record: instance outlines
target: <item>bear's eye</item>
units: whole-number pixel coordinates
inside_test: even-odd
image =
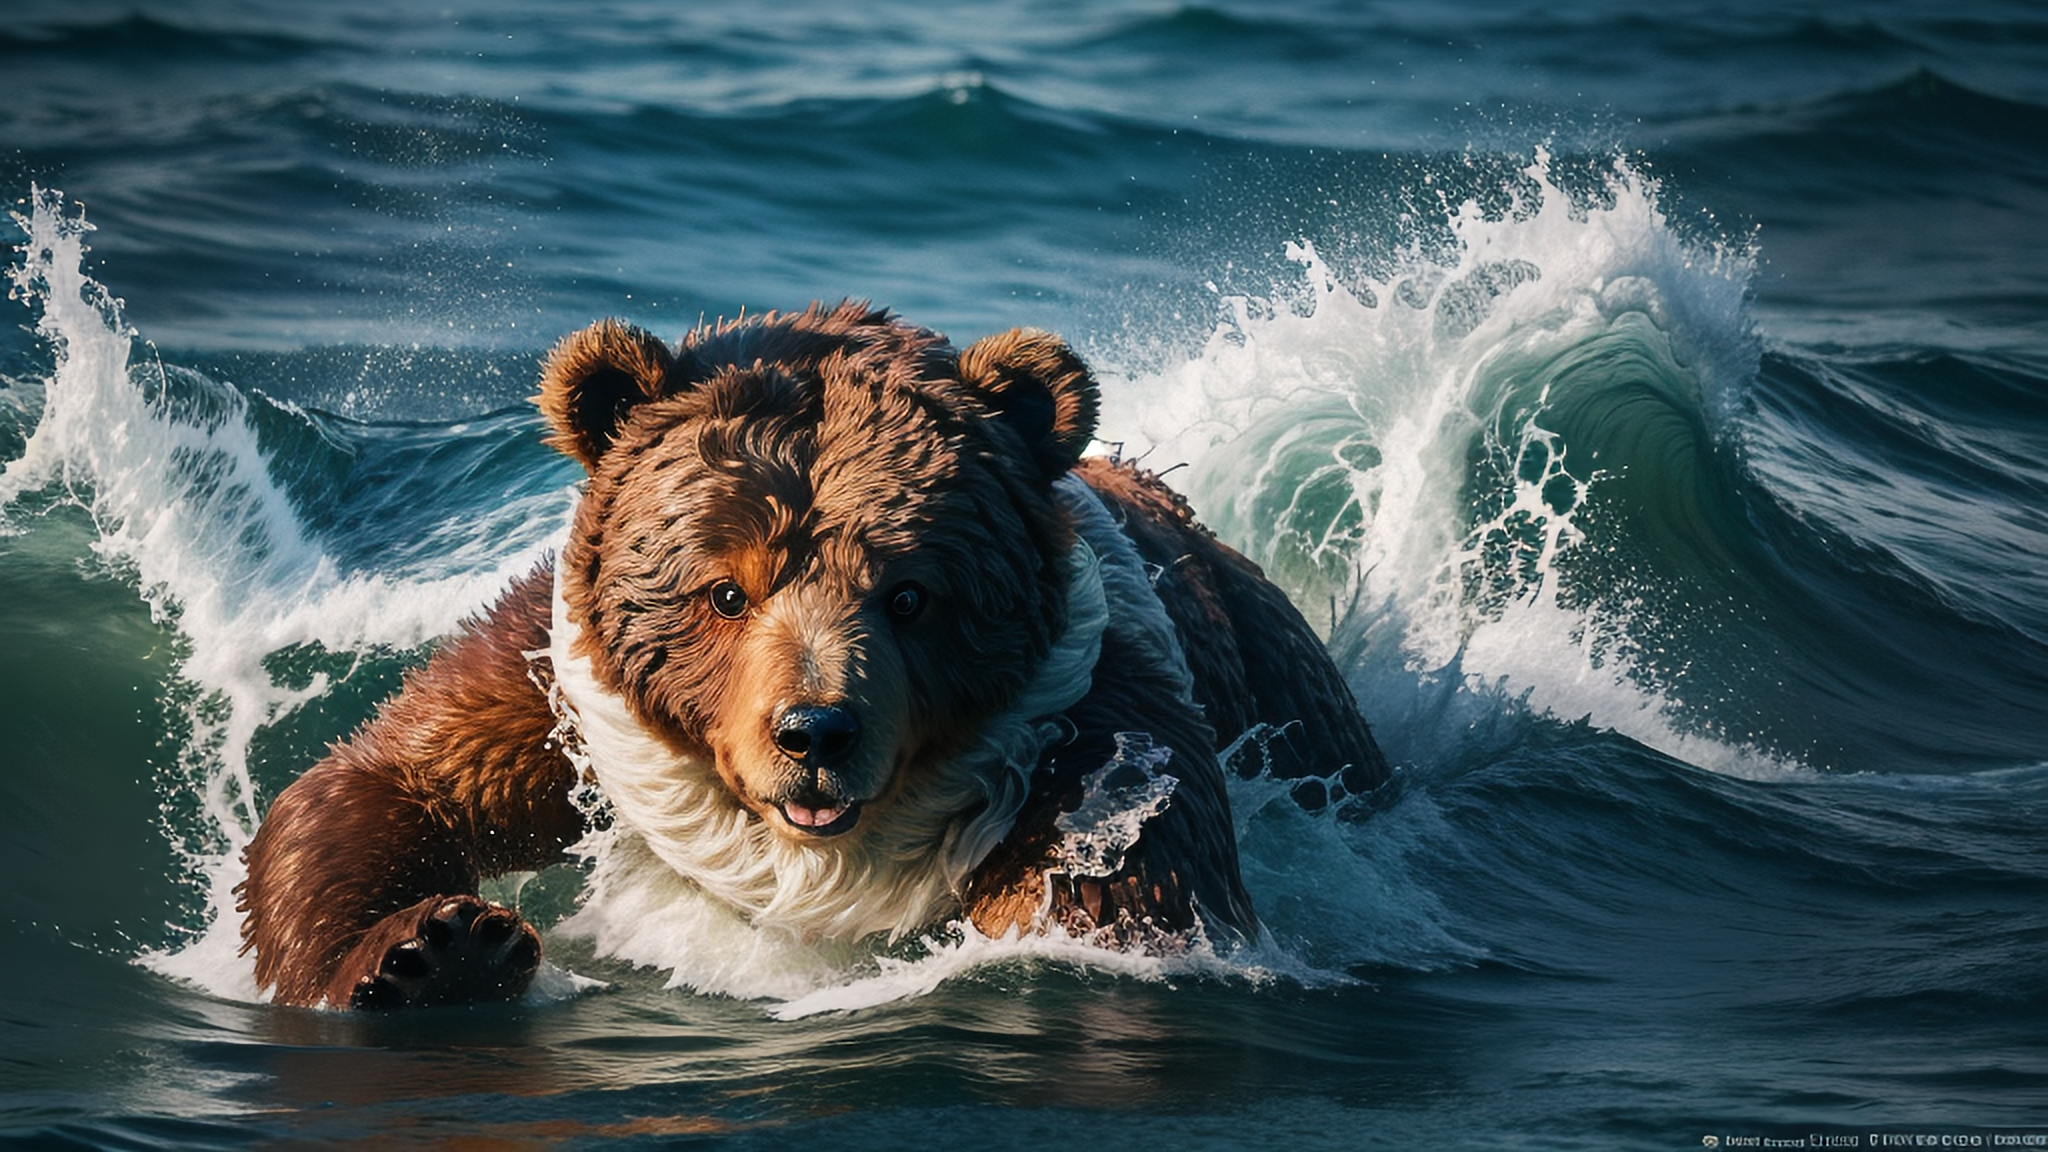
[[[896,585],[888,592],[887,609],[890,616],[899,623],[906,623],[918,617],[925,608],[928,598],[926,588],[914,581],[906,581]]]
[[[746,614],[749,604],[746,594],[737,583],[728,578],[713,584],[708,590],[707,595],[714,612],[727,619],[738,619]]]

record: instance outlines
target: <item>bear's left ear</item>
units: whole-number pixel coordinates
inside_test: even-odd
[[[553,430],[547,442],[593,471],[633,406],[667,394],[674,356],[666,344],[647,330],[609,318],[562,339],[543,363],[539,395],[533,397]]]
[[[1097,386],[1084,362],[1062,339],[1047,332],[1022,328],[980,339],[962,352],[959,363],[962,382],[977,390],[994,413],[1020,433],[1048,480],[1064,474],[1077,462],[1095,433],[1099,404]]]

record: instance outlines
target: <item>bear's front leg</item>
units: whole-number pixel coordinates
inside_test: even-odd
[[[245,940],[256,953],[256,975],[281,1004],[368,1009],[505,1001],[522,995],[538,967],[542,950],[539,935],[514,912],[477,896],[481,875],[545,865],[567,829],[538,843],[530,836],[524,858],[495,858],[480,843],[523,839],[500,828],[476,836],[476,810],[453,808],[406,773],[353,762],[366,743],[359,738],[285,789],[245,853],[249,873],[241,888]]]
[[[546,646],[553,572],[544,564],[516,583],[485,617],[464,627],[369,722],[281,793],[243,854],[248,874],[239,889],[245,946],[255,953],[257,981],[282,1005],[375,1008],[510,1000],[524,992],[540,960],[540,937],[514,913],[477,897],[481,877],[545,868],[582,834],[583,818],[569,798],[575,770],[550,739],[556,718],[532,678],[526,652]]]
[[[472,895],[433,896],[380,920],[340,962],[324,999],[330,1006],[372,1010],[510,1001],[523,996],[540,964],[541,942],[537,932],[514,911]]]

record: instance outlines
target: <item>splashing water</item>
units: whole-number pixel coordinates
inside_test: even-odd
[[[1307,279],[1300,304],[1232,296],[1201,354],[1160,374],[1121,381],[1105,395],[1104,436],[1154,467],[1190,464],[1189,498],[1222,537],[1243,543],[1328,635],[1383,738],[1411,758],[1427,760],[1502,703],[1609,728],[1705,767],[1747,775],[1775,775],[1784,766],[1768,752],[1695,732],[1680,697],[1681,669],[1662,667],[1631,629],[1642,622],[1624,584],[1572,583],[1573,560],[1588,554],[1587,507],[1604,483],[1629,471],[1657,471],[1680,452],[1620,418],[1647,405],[1680,415],[1690,452],[1710,449],[1755,373],[1759,352],[1744,306],[1755,259],[1747,248],[1686,241],[1661,213],[1655,183],[1617,163],[1600,194],[1581,198],[1561,190],[1542,151],[1523,173],[1532,187],[1500,215],[1469,202],[1448,215],[1452,244],[1411,254],[1391,276],[1342,284],[1307,241],[1287,247]],[[1413,693],[1417,679],[1458,691]]]
[[[1148,733],[1116,733],[1116,748],[1111,760],[1088,777],[1081,802],[1074,811],[1058,817],[1057,826],[1064,836],[1061,854],[1063,866],[1082,875],[1110,875],[1122,867],[1124,854],[1140,839],[1142,823],[1161,812],[1170,802],[1179,780],[1165,771],[1171,760],[1171,749],[1153,747]]]
[[[240,878],[239,855],[259,820],[248,754],[258,730],[331,687],[325,672],[296,687],[280,685],[265,665],[266,657],[294,646],[321,645],[336,652],[410,648],[445,630],[532,558],[503,559],[497,569],[399,585],[378,574],[346,573],[305,529],[302,515],[272,473],[251,418],[250,400],[234,389],[136,357],[137,336],[122,320],[121,305],[82,270],[91,224],[66,210],[61,192],[37,188],[27,212],[12,215],[28,239],[15,247],[21,262],[10,270],[10,296],[40,310],[37,332],[54,352],[54,367],[41,389],[41,410],[21,456],[0,470],[0,532],[25,532],[31,511],[66,504],[86,509],[96,529],[94,554],[134,579],[158,624],[175,628],[183,649],[170,695],[183,707],[179,776],[199,797],[201,820],[166,830],[184,849],[207,894],[209,936],[184,949],[153,958],[160,967],[228,995],[255,996],[247,964],[236,959],[232,887]]]

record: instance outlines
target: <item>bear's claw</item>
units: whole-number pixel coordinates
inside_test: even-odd
[[[413,933],[384,949],[373,971],[360,976],[347,997],[351,1009],[377,1011],[404,1008],[509,1001],[523,995],[538,968],[541,951],[540,937],[516,912],[473,896],[457,896],[426,901],[420,906]]]

